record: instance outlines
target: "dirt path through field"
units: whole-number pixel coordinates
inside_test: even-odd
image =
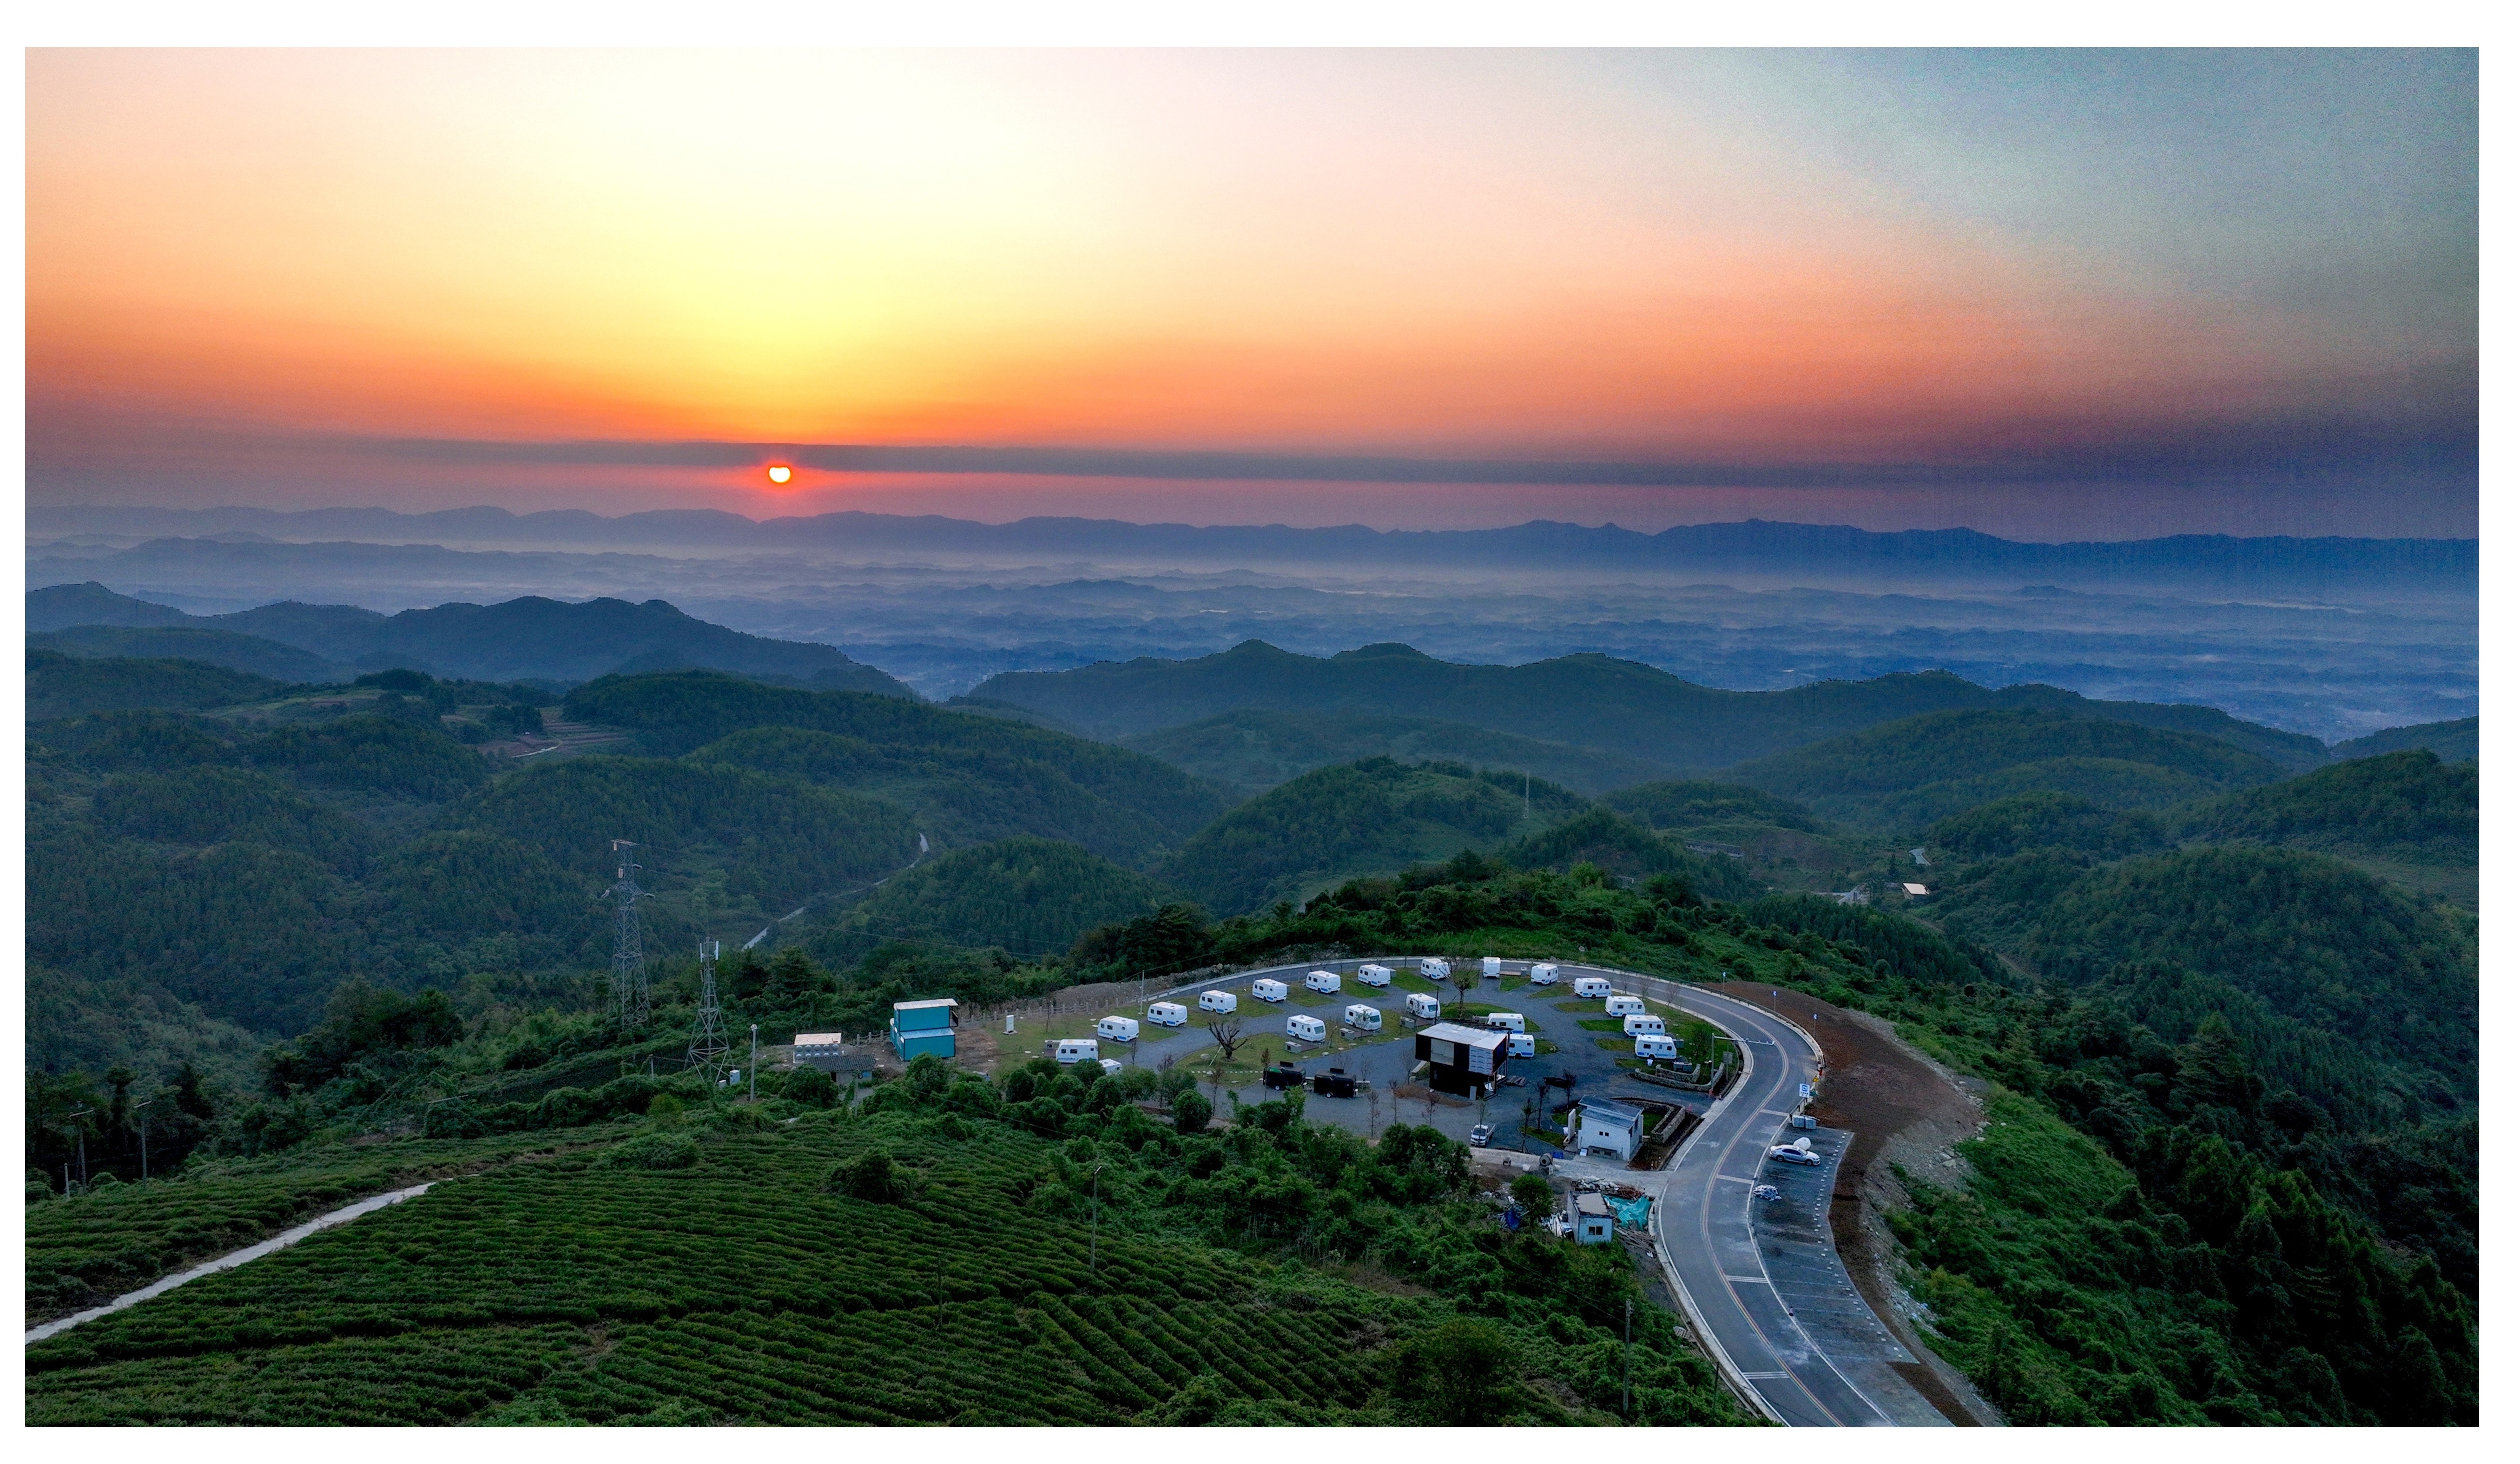
[[[425,1193],[437,1181],[428,1181],[411,1187],[367,1198],[295,1226],[270,1238],[160,1279],[101,1306],[31,1328],[25,1333],[25,1344],[30,1346],[89,1321],[142,1303],[199,1278],[235,1267],[293,1244],[323,1230]]]
[[[1981,1399],[1959,1372],[1933,1353],[1915,1333],[1895,1279],[1899,1253],[1880,1213],[1905,1203],[1890,1166],[1944,1182],[1957,1182],[1963,1175],[1952,1145],[1978,1132],[1985,1119],[1967,1081],[1951,1075],[1901,1040],[1881,1018],[1833,1006],[1807,996],[1752,983],[1732,982],[1710,987],[1798,1024],[1822,1045],[1825,1073],[1809,1110],[1822,1126],[1854,1133],[1831,1195],[1830,1221],[1834,1242],[1867,1304],[1920,1362],[1894,1368],[1957,1426],[2002,1426],[2001,1416]]]

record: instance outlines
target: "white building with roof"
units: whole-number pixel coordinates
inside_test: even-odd
[[[1625,1161],[1633,1158],[1644,1140],[1643,1110],[1624,1103],[1602,1099],[1585,1099],[1569,1112],[1566,1144],[1571,1151],[1583,1155],[1603,1154]]]

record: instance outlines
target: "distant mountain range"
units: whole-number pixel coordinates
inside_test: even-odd
[[[1326,658],[1303,656],[1252,640],[1220,654],[1180,661],[1146,658],[1062,671],[1005,673],[974,688],[968,704],[1025,708],[1102,737],[1127,738],[1255,708],[1339,720],[1400,716],[1432,719],[1623,755],[1668,770],[1713,770],[1922,713],[1971,709],[2033,708],[2197,734],[2248,750],[2282,767],[2301,769],[2325,763],[2328,751],[2318,739],[2257,726],[2208,707],[2095,701],[2050,687],[2023,686],[1996,691],[1943,672],[1886,676],[1861,682],[1826,682],[1782,690],[1742,692],[1708,688],[1642,664],[1591,653],[1511,666],[1450,664],[1400,644],[1370,645]]]
[[[200,616],[122,595],[93,582],[32,590],[26,598],[29,645],[73,655],[190,659],[282,680],[321,680],[396,667],[480,681],[580,683],[608,674],[708,668],[814,687],[916,697],[902,683],[827,645],[755,637],[694,618],[662,600],[593,599],[576,604],[533,596],[490,605],[452,603],[388,615],[354,606],[280,602],[231,614]]]
[[[383,542],[991,554],[1211,564],[1372,563],[1486,568],[1591,569],[2054,585],[2138,584],[2207,588],[2234,594],[2385,588],[2427,593],[2474,594],[2479,568],[2477,541],[2192,535],[2120,542],[2023,544],[1961,528],[1876,533],[1854,528],[1761,521],[1682,526],[1655,533],[1539,520],[1508,528],[1432,531],[1149,524],[1067,517],[1034,517],[1004,524],[850,511],[760,521],[710,510],[659,510],[608,517],[576,510],[519,514],[485,507],[410,515],[380,509],[273,510],[57,507],[28,510],[29,533],[208,538]]]

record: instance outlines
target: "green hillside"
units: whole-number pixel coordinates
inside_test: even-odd
[[[1185,837],[1225,809],[1222,794],[1154,758],[1001,718],[954,712],[900,698],[788,688],[703,671],[677,674],[604,678],[572,690],[563,706],[569,718],[630,732],[650,752],[675,757],[753,728],[784,728],[844,735],[914,761],[947,753],[1043,765],[1106,803],[1142,816],[1174,839]],[[814,747],[802,747],[799,759],[821,756]]]
[[[2316,855],[2247,846],[2208,847],[2131,860],[2097,871],[2061,894],[2045,912],[2027,952],[2044,970],[2071,981],[2097,980],[2125,962],[2163,961],[2228,982],[2281,1014],[2360,1044],[2395,1061],[2440,1073],[2454,1086],[2471,1085],[2476,1068],[2477,992],[2474,926],[2436,906],[2425,906],[2343,863]]]
[[[1927,845],[1949,860],[1964,862],[1999,860],[2030,849],[2062,847],[2108,859],[2162,849],[2170,842],[2163,820],[2147,814],[2114,812],[2065,792],[2046,789],[1994,800],[1937,821],[1927,833]]]
[[[1943,1349],[2016,1424],[2450,1422],[2474,1418],[2476,1243],[2473,1101],[2415,1128],[2384,1108],[2347,1103],[2325,1113],[2272,1082],[2211,1010],[2182,1036],[2148,1028],[2128,1002],[2149,998],[2174,1020],[2191,998],[2149,976],[2073,986],[2018,971],[1899,914],[1797,895],[1704,907],[1572,874],[1522,873],[1470,858],[1333,888],[1290,919],[1223,923],[1203,958],[1235,961],[1288,948],[1554,954],[1575,951],[1619,967],[1799,990],[1886,1018],[1951,1067],[1990,1081],[1993,1126],[1962,1148],[1970,1167],[1955,1186],[1906,1176],[1912,1208],[1893,1220]],[[2267,1290],[2266,1275],[2297,1277],[2292,1290]],[[2368,1071],[2402,1072],[2347,1049]]]
[[[1159,758],[1194,776],[1253,795],[1320,767],[1383,755],[1404,762],[1442,760],[1483,769],[1528,773],[1588,796],[1669,776],[1663,765],[1613,752],[1428,718],[1343,713],[1321,715],[1253,708],[1124,738],[1124,745]]]
[[[1110,859],[1138,865],[1177,843],[1196,826],[1179,801],[1137,797],[1106,779],[1102,786],[1122,795],[1118,801],[1085,787],[1050,762],[986,747],[940,747],[913,742],[873,743],[858,737],[788,727],[762,727],[732,733],[685,755],[688,763],[735,765],[824,786],[886,798],[911,810],[931,838],[945,845],[971,845],[1021,835],[1064,839]]]
[[[1555,823],[1587,807],[1584,799],[1552,784],[1532,782],[1527,813],[1523,777],[1442,763],[1410,765],[1380,758],[1310,772],[1226,813],[1187,841],[1156,876],[1224,914],[1256,909],[1279,900],[1298,900],[1324,885],[1354,874],[1396,869],[1417,860],[1439,859],[1464,848],[1486,850]]]
[[[2480,719],[2473,718],[2389,729],[2331,747],[2329,755],[2339,760],[2371,758],[2389,753],[2420,748],[2432,752],[2446,763],[2474,762],[2479,759]]]
[[[1620,1375],[1611,1317],[1634,1282],[1623,1255],[1507,1231],[1458,1188],[1458,1148],[1397,1127],[1375,1148],[1306,1125],[1296,1104],[1248,1105],[1221,1131],[1150,1068],[1104,1081],[1028,1063],[990,1082],[913,1070],[846,1118],[819,1073],[765,1083],[763,1105],[709,1111],[693,1078],[645,1076],[644,1054],[673,1060],[689,964],[660,966],[661,1037],[641,1046],[604,1033],[589,988],[467,988],[455,1001],[338,992],[322,1029],[270,1052],[260,1093],[193,1087],[199,1164],[183,1178],[43,1199],[29,1207],[29,1303],[59,1309],[179,1263],[188,1247],[274,1229],[345,1174],[445,1176],[431,1195],[29,1350],[28,1413],[44,1421],[629,1422],[948,1419],[1208,1421],[1438,1421],[1451,1415],[1599,1422]],[[1978,867],[2057,864],[2061,884],[2014,881],[2037,930],[2023,968],[1899,913],[1788,895],[1719,904],[1668,874],[1625,884],[1591,858],[1535,869],[1472,853],[1333,884],[1298,909],[1209,922],[1178,907],[1128,921],[1169,941],[1168,969],[1283,959],[1329,948],[1581,957],[1686,979],[1791,989],[1877,1015],[1987,1088],[1993,1119],[1948,1185],[1911,1175],[1895,1236],[1942,1348],[2016,1424],[2472,1424],[2478,1396],[2474,929],[2316,855],[2239,846],[2101,863],[2051,849]],[[720,985],[739,1020],[864,1031],[891,999],[1086,975],[889,941],[829,973],[788,946],[765,964],[731,952]],[[28,1168],[55,1174],[80,1132],[102,1166],[136,1175],[119,1079],[30,1074]],[[1639,1422],[1715,1422],[1711,1378],[1657,1312],[1638,1309]],[[1336,793],[1285,811],[1464,794],[1480,774],[1372,763],[1306,776]],[[1438,1327],[1483,1317],[1468,1415],[1434,1411]],[[1563,857],[1643,836],[1554,788]],[[1300,1396],[1276,1387],[1320,1321],[1352,1363],[1304,1365]],[[1075,1254],[1098,1163],[1103,1276],[1080,1275]],[[488,843],[414,861],[519,883]],[[372,1110],[420,1132],[340,1147]],[[587,759],[730,777],[767,776],[644,759]],[[38,821],[90,818],[84,804],[55,803]],[[696,1110],[638,1118],[660,1093]]]
[[[1993,691],[1943,672],[1890,675],[1859,683],[1825,682],[1778,691],[1735,692],[1703,688],[1640,663],[1588,653],[1509,667],[1447,663],[1401,644],[1372,644],[1326,658],[1307,657],[1252,640],[1221,653],[1181,662],[1145,657],[1057,672],[1004,672],[974,688],[970,698],[1029,708],[1112,739],[1137,736],[1256,708],[1289,715],[1430,718],[1619,754],[1678,770],[1714,770],[1885,723],[1935,711],[2008,708],[2112,720],[2219,740],[2291,767],[2315,766],[2326,757],[2318,741],[2238,721],[2211,708],[2092,701],[2054,688],[2027,686]]]
[[[156,627],[85,626],[27,636],[27,647],[69,656],[125,660],[188,660],[282,684],[345,682],[354,674],[349,668],[292,644],[234,631],[197,626]]]
[[[670,889],[703,869],[718,874],[725,898],[742,907],[773,914],[811,897],[864,885],[913,862],[918,834],[907,812],[887,802],[818,788],[737,768],[630,757],[583,756],[509,775],[447,812],[448,823],[515,840],[587,878],[608,883],[616,868],[609,841],[626,838],[642,848],[643,884]]]
[[[1826,805],[1844,816],[1909,835],[1981,804],[2036,792],[2058,792],[2111,810],[2159,811],[2220,792],[2226,783],[2153,763],[2123,758],[2058,757],[2017,764],[1976,776],[1928,783],[1907,790],[1874,797],[1831,801]]]
[[[2232,794],[2180,810],[2176,819],[2182,837],[2212,842],[2257,842],[2427,864],[2474,865],[2478,858],[2479,776],[2476,762],[2448,764],[2429,749],[2414,749],[2345,761],[2297,778]]]
[[[1808,807],[1737,783],[1683,780],[1652,782],[1619,789],[1600,798],[1602,805],[1658,830],[1687,830],[1713,825],[1761,824],[1807,832],[1822,831]]]
[[[1736,861],[1696,855],[1606,808],[1594,808],[1547,829],[1521,837],[1494,852],[1496,860],[1512,867],[1568,870],[1585,864],[1629,880],[1663,877],[1665,889],[1682,890],[1698,899],[1736,899],[1756,896],[1764,887],[1743,871]]]
[[[1064,954],[1080,934],[1098,925],[1123,923],[1178,897],[1165,887],[1070,843],[1021,836],[941,855],[888,881],[880,891],[850,910],[842,928],[880,938],[941,941],[971,948],[995,947],[1029,955]]]
[[[175,658],[93,657],[30,648],[26,653],[26,719],[30,724],[100,712],[151,709],[197,710],[266,698],[285,688],[284,682],[202,661]]]
[[[1254,1107],[1240,1129],[1181,1134],[1135,1104],[1157,1087],[1150,1070],[1091,1082],[1037,1062],[994,1085],[929,1064],[878,1090],[857,1115],[788,1099],[572,1131],[524,1164],[515,1143],[482,1142],[478,1165],[417,1199],[29,1349],[27,1416],[38,1424],[629,1425],[1606,1424],[1658,1425],[1744,1422],[1615,1249],[1578,1250],[1533,1227],[1506,1235],[1469,1184],[1466,1150],[1432,1131],[1396,1125],[1374,1145],[1302,1119],[1301,1098]],[[38,1207],[38,1233],[83,1213],[147,1231],[151,1206],[86,1198]],[[216,1172],[133,1198],[181,1205],[188,1184],[217,1195]],[[1304,1263],[1312,1256],[1374,1258],[1330,1270]]]
[[[391,716],[352,715],[325,722],[284,727],[241,745],[240,754],[253,766],[288,770],[310,783],[428,802],[447,800],[485,782],[492,776],[485,760],[436,726],[434,716],[419,722]]]
[[[2282,770],[2266,758],[2212,737],[2039,709],[1937,712],[1879,726],[1726,770],[1728,778],[1808,803],[1824,815],[1891,828],[1919,827],[1995,798],[2043,789],[2068,792],[2107,807],[2135,806],[2275,780]]]
[[[2049,903],[2083,879],[2096,863],[2090,853],[2049,845],[1952,870],[1932,902],[1931,916],[1950,935],[2012,955],[2024,954]]]

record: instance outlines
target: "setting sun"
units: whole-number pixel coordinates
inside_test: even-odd
[[[785,465],[775,465],[768,467],[767,476],[773,485],[787,485],[792,477],[792,469]]]

